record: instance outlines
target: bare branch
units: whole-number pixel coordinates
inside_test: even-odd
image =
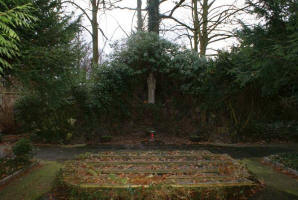
[[[120,29],[124,32],[127,37],[129,37],[129,35],[123,28],[120,24],[119,22],[114,16],[110,15],[108,16],[110,16],[115,20]]]
[[[180,0],[170,11],[170,13],[167,17],[172,17],[174,13],[182,4],[183,2],[184,4],[185,0]],[[163,18],[166,18],[166,14],[165,16],[164,14],[159,17]]]
[[[82,25],[79,25],[84,29],[93,37],[93,35],[91,31],[86,27]]]
[[[113,8],[118,9],[126,10],[137,11],[137,8],[124,7],[114,6],[113,7]],[[140,9],[143,11],[147,11],[147,9]]]
[[[65,3],[69,3],[75,6],[82,11],[85,16],[87,17],[90,22],[91,23],[92,23],[92,19],[90,18],[88,14],[85,10],[86,9],[84,9],[80,6],[74,2],[72,1],[63,1],[62,4]]]
[[[246,8],[250,6],[246,6],[240,9],[236,10],[233,12],[227,15],[222,18],[218,18],[218,20],[214,23],[213,28],[210,29],[208,33],[212,32],[218,25],[231,16],[241,11],[246,9]]]
[[[193,30],[195,29],[191,27],[185,23],[182,22],[174,17],[167,16],[163,16],[163,19],[170,19],[183,26],[191,30]]]
[[[102,34],[105,38],[107,40],[108,40],[107,36],[106,36],[101,28],[98,28],[98,29]]]
[[[99,7],[100,2],[103,6],[103,9],[106,10],[113,9],[115,4],[120,2],[123,0],[116,0],[113,2],[105,0],[97,0],[97,5],[96,3],[97,10]]]
[[[223,40],[233,37],[235,36],[233,35],[226,35],[226,36],[213,40],[208,42],[208,44],[209,44]]]
[[[160,5],[168,0],[161,0],[159,3]]]

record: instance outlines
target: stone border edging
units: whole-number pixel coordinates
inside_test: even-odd
[[[264,163],[272,165],[275,168],[280,169],[290,174],[291,175],[295,175],[293,176],[298,177],[298,171],[295,170],[291,168],[287,167],[283,164],[275,161],[273,161],[268,157],[264,157],[263,162],[264,160]]]
[[[29,169],[30,169],[37,165],[39,163],[37,162],[33,162],[32,164],[24,168],[17,171],[12,174],[7,176],[4,178],[0,180],[0,186],[1,186],[7,183],[12,179],[19,175],[20,175]]]

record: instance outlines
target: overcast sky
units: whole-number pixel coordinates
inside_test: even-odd
[[[98,17],[99,27],[102,29],[109,40],[107,42],[100,32],[100,40],[99,47],[101,50],[103,47],[106,54],[111,52],[112,50],[109,45],[118,40],[125,38],[135,30],[136,24],[136,11],[117,9],[112,10],[103,12],[102,10],[99,10],[99,19]],[[178,31],[171,32],[161,33],[164,37],[172,41],[189,47],[189,41],[185,38],[178,38]],[[232,45],[236,43],[236,39],[228,39],[226,40],[217,42],[209,46],[214,49],[228,49]],[[184,22],[191,22],[191,15],[190,11],[183,8],[176,10],[175,16]],[[243,8],[245,0],[217,0],[213,7],[225,4],[233,4]],[[91,9],[90,0],[73,0],[78,4],[91,16],[91,13],[89,9]],[[122,2],[116,4],[120,7],[125,7],[136,8],[137,0],[122,0]],[[163,3],[160,7],[160,12],[164,13],[169,10],[173,7],[173,0],[168,0],[168,2]],[[255,21],[252,17],[245,14],[237,17],[238,18],[245,21],[249,23]],[[67,11],[74,11],[76,15],[83,13],[74,6],[67,4]],[[176,23],[169,20],[165,20],[167,21],[163,21],[161,27],[170,27]],[[91,42],[91,37],[86,30],[83,34],[83,39],[88,42]],[[85,16],[83,22],[84,26],[91,30],[91,26],[89,22]],[[230,26],[226,25],[223,28],[227,30],[231,30],[237,28],[237,25]],[[143,0],[143,8],[147,7],[146,6],[146,0]],[[144,17],[147,12],[143,12]],[[207,51],[210,53],[213,51]]]

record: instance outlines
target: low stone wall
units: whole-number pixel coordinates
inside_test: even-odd
[[[0,186],[1,186],[7,183],[14,178],[20,175],[21,175],[31,168],[37,165],[38,164],[37,162],[33,162],[32,164],[24,168],[19,170],[8,176],[7,176],[4,178],[0,180]]]

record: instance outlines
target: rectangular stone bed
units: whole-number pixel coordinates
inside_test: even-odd
[[[259,185],[257,181],[250,175],[246,168],[238,161],[225,154],[221,155],[216,154],[206,151],[116,151],[112,152],[103,152],[96,154],[86,154],[80,155],[77,159],[66,162],[62,172],[62,182],[64,186],[71,188],[74,199],[94,198],[107,199],[210,199],[241,199],[255,192]]]

